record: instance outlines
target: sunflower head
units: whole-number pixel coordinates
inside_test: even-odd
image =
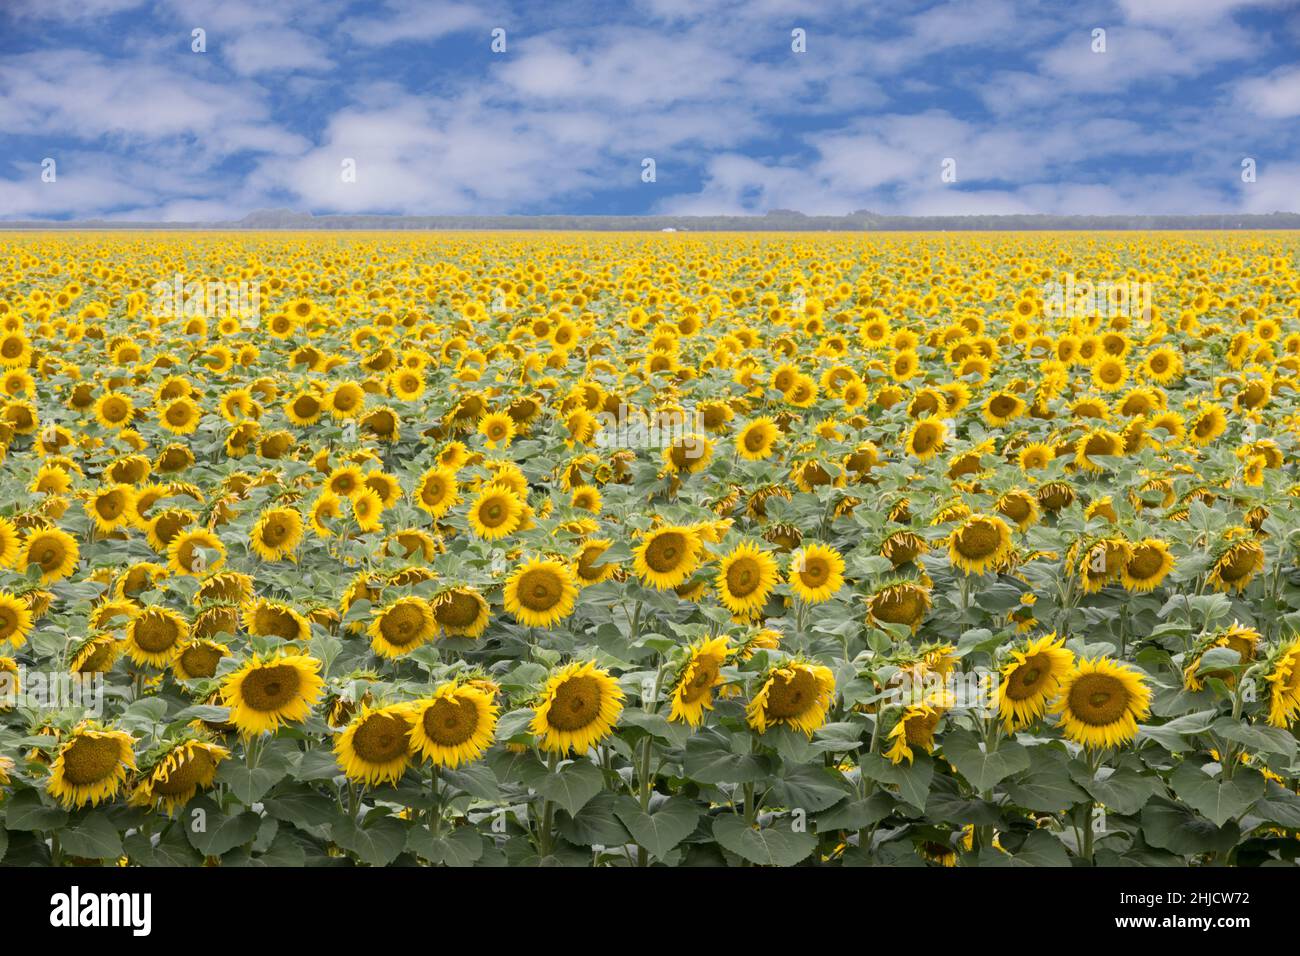
[[[539,738],[538,747],[547,752],[583,754],[611,733],[622,712],[625,695],[612,675],[592,662],[573,662],[552,674],[542,689],[531,726],[532,733]]]

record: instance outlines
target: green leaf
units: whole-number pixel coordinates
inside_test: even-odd
[[[815,819],[817,833],[826,833],[841,830],[857,830],[872,826],[887,818],[893,811],[896,800],[886,791],[878,790],[865,798],[847,799],[819,815]]]
[[[1042,830],[1035,830],[1026,837],[1019,850],[1012,857],[1013,865],[1037,867],[1043,866],[1052,867],[1064,867],[1072,865],[1069,856],[1061,842],[1049,833]]]
[[[1069,768],[1072,779],[1097,801],[1109,810],[1121,815],[1130,815],[1138,812],[1156,792],[1161,791],[1161,784],[1158,778],[1140,774],[1128,768],[1119,768],[1105,777],[1105,767],[1093,780],[1088,777],[1086,767],[1074,762]]]
[[[293,772],[294,778],[299,781],[308,782],[327,780],[332,780],[343,773],[332,750],[321,749],[304,751]]]
[[[305,785],[299,785],[280,790],[266,806],[267,813],[274,818],[304,829],[333,823],[341,814],[336,801]]]
[[[56,806],[44,804],[40,794],[34,790],[25,790],[16,794],[9,800],[0,806],[5,812],[5,828],[14,831],[30,831],[58,829],[64,826],[68,818],[68,814]]]
[[[268,749],[261,754],[257,767],[251,768],[239,761],[229,760],[222,763],[217,771],[216,780],[227,785],[235,796],[246,805],[252,805],[260,800],[279,782],[289,775],[291,768],[290,760],[279,751]]]
[[[729,851],[756,865],[787,867],[795,865],[810,855],[816,847],[817,841],[813,835],[805,832],[796,833],[780,824],[761,830],[751,827],[744,818],[736,814],[724,813],[714,820],[712,831],[719,844]]]
[[[1219,737],[1245,746],[1255,751],[1282,755],[1290,760],[1294,760],[1297,750],[1296,740],[1290,731],[1284,729],[1251,724],[1225,716],[1215,721],[1211,730]]]
[[[599,768],[584,758],[564,765],[537,781],[533,786],[543,797],[555,803],[571,815],[575,814],[604,787],[604,778]]]
[[[701,734],[691,738],[685,747],[684,770],[687,777],[697,782],[707,784],[756,782],[767,778],[767,772],[760,758],[750,754],[735,754],[719,745],[717,736]]]
[[[561,811],[558,817],[558,827],[563,838],[574,845],[616,847],[632,842],[630,835],[616,814],[615,809],[619,799],[629,799],[604,790],[593,798],[574,816]]]
[[[1300,797],[1274,782],[1269,780],[1265,796],[1255,803],[1252,813],[1267,821],[1287,828],[1300,830]]]
[[[404,850],[407,838],[406,830],[401,822],[393,817],[376,811],[371,813],[359,826],[347,817],[337,820],[331,827],[333,841],[342,848],[353,853],[364,862],[372,866],[387,866]]]
[[[1170,751],[1179,752],[1195,749],[1195,745],[1187,739],[1209,730],[1214,721],[1216,710],[1205,710],[1180,717],[1160,725],[1146,724],[1139,727],[1138,740],[1152,739]]]
[[[1237,843],[1240,837],[1240,829],[1233,821],[1220,828],[1185,806],[1156,797],[1141,810],[1142,835],[1149,845],[1184,855],[1198,855],[1215,852],[1229,852]]]
[[[985,753],[980,742],[974,735],[966,733],[950,733],[943,738],[943,753],[973,788],[980,793],[991,791],[996,784],[1008,776],[1029,768],[1029,758],[1027,749],[1011,741],[1002,741],[997,750],[992,753]]]
[[[1016,805],[1032,811],[1053,813],[1059,812],[1086,801],[1090,796],[1071,779],[1065,755],[1051,748],[1039,746],[1029,749],[1030,766],[1027,771],[1004,784],[1004,789],[1008,796]]]
[[[842,799],[847,792],[848,786],[841,774],[818,764],[801,764],[787,769],[772,784],[766,803],[767,806],[801,809],[808,813],[815,813],[830,807]]]
[[[87,859],[107,859],[116,860],[123,855],[123,846],[117,830],[105,813],[93,812],[78,820],[73,821],[59,831],[62,852],[70,855]]]
[[[184,827],[189,842],[193,848],[206,857],[219,857],[234,848],[250,842],[256,837],[262,818],[257,814],[247,811],[236,814],[225,814],[209,799],[201,798],[188,804],[179,825]],[[199,815],[194,811],[203,811]]]
[[[483,842],[481,834],[472,827],[457,828],[436,837],[425,827],[416,827],[411,830],[407,840],[406,849],[434,865],[442,864],[452,867],[470,867],[483,856]]]
[[[701,812],[695,801],[682,796],[675,796],[651,806],[650,812],[644,812],[636,801],[629,797],[620,798],[614,810],[637,844],[656,857],[661,859],[696,829]]]
[[[898,768],[900,772],[899,793],[905,802],[923,812],[928,801],[931,784],[934,774],[934,761],[927,755],[915,752],[912,764],[901,764]]]
[[[1178,766],[1170,778],[1170,785],[1177,796],[1216,825],[1221,826],[1229,820],[1239,817],[1265,793],[1265,780],[1262,774],[1250,768],[1237,767],[1231,780],[1226,781],[1209,775],[1196,765],[1185,762]]]
[[[183,821],[177,821],[162,834],[156,845],[152,844],[149,836],[142,832],[131,834],[124,841],[124,849],[131,862],[146,867],[195,867],[203,865],[203,857],[191,847],[187,841]]]

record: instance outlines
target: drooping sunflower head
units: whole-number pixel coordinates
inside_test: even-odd
[[[478,591],[467,587],[457,587],[444,592],[432,602],[435,621],[439,629],[446,635],[473,638],[479,638],[486,630],[490,617],[489,604]]]
[[[1069,739],[1091,749],[1118,747],[1130,742],[1137,736],[1138,724],[1149,712],[1151,690],[1144,675],[1130,666],[1108,658],[1082,659],[1061,681],[1059,696],[1049,711],[1061,715],[1061,731]]]
[[[783,725],[802,731],[810,737],[824,722],[835,693],[835,680],[832,671],[823,665],[797,660],[771,670],[747,707],[748,724],[762,735],[772,726]]]
[[[611,539],[590,539],[583,544],[581,549],[573,558],[574,572],[581,586],[586,587],[601,583],[619,573],[619,566],[617,562],[601,560],[612,545]]]
[[[149,607],[131,619],[127,626],[128,653],[135,663],[142,666],[166,667],[170,664],[182,643],[187,639],[190,627],[188,622],[178,613],[170,609],[161,607]]]
[[[108,728],[93,722],[85,722],[73,730],[60,744],[58,752],[51,766],[47,785],[49,794],[68,808],[99,804],[116,796],[130,771],[136,770],[136,763],[133,748],[135,741],[129,734]]]
[[[494,694],[476,684],[452,682],[439,687],[430,697],[414,702],[410,707],[412,726],[410,734],[410,749],[414,755],[437,766],[453,768],[480,758],[493,743],[498,712]]]
[[[1232,540],[1220,552],[1208,575],[1207,582],[1220,591],[1244,591],[1256,574],[1263,569],[1265,562],[1265,553],[1259,542],[1251,538],[1239,537]]]
[[[1300,638],[1296,638],[1278,646],[1271,652],[1265,673],[1270,692],[1267,720],[1271,726],[1282,728],[1289,727],[1300,713]]]
[[[219,764],[231,755],[228,749],[215,743],[200,739],[187,739],[162,753],[152,765],[142,768],[142,776],[132,792],[129,803],[136,806],[152,807],[160,803],[165,813],[170,817],[175,815],[176,810],[185,806],[199,791],[211,788]]]
[[[336,740],[333,749],[344,772],[349,779],[371,786],[382,783],[396,784],[407,768],[410,756],[411,707],[408,703],[373,709],[365,704]]]
[[[869,615],[873,622],[905,625],[915,634],[919,629],[931,607],[932,601],[929,589],[919,582],[903,581],[882,588],[874,593],[868,600]]]
[[[1156,538],[1147,538],[1133,544],[1130,557],[1122,566],[1121,579],[1125,589],[1137,592],[1148,592],[1157,587],[1174,568],[1175,560],[1166,542]]]
[[[927,417],[919,420],[914,424],[906,441],[906,452],[923,462],[928,461],[942,450],[948,429],[942,420],[934,417]]]
[[[274,637],[287,641],[306,641],[310,636],[310,623],[304,616],[286,604],[265,598],[259,598],[244,608],[242,618],[244,626],[251,635],[262,637]]]
[[[910,765],[915,757],[914,748],[930,753],[935,746],[934,733],[946,709],[926,701],[918,701],[905,707],[887,737],[891,742],[884,754],[892,763],[899,764],[906,760]]]
[[[230,708],[230,722],[246,737],[277,730],[282,724],[301,722],[309,716],[311,709],[321,696],[324,682],[320,675],[321,662],[307,655],[291,655],[255,656],[225,678],[221,688],[222,701]]]
[[[532,733],[539,738],[538,747],[547,752],[583,754],[612,732],[622,712],[625,696],[616,679],[606,670],[589,661],[570,663],[552,674],[543,687],[531,726]]]

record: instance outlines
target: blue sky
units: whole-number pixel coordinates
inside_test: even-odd
[[[864,209],[893,214],[1044,213],[1100,214],[1300,211],[1300,0],[1137,0],[796,3],[779,0],[644,0],[632,4],[283,0],[0,0],[0,218],[230,219],[259,208],[284,206],[315,213],[518,214],[762,213],[777,207],[830,215]],[[642,159],[656,160],[656,182],[642,183]],[[190,50],[194,28],[206,30],[206,53]],[[55,159],[57,180],[42,183],[42,159]],[[489,48],[495,28],[506,30],[506,52]],[[941,163],[955,159],[956,182],[942,182]],[[806,53],[791,50],[795,28],[806,31]],[[1246,156],[1256,163],[1255,182],[1241,181]],[[341,176],[345,159],[356,161],[355,182]],[[1105,29],[1105,52],[1093,52],[1097,28]]]

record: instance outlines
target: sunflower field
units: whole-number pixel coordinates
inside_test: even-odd
[[[1280,865],[1300,856],[1300,475],[1300,240],[1283,233],[760,235],[513,234],[0,234],[0,856],[5,865],[203,866],[731,866]]]

